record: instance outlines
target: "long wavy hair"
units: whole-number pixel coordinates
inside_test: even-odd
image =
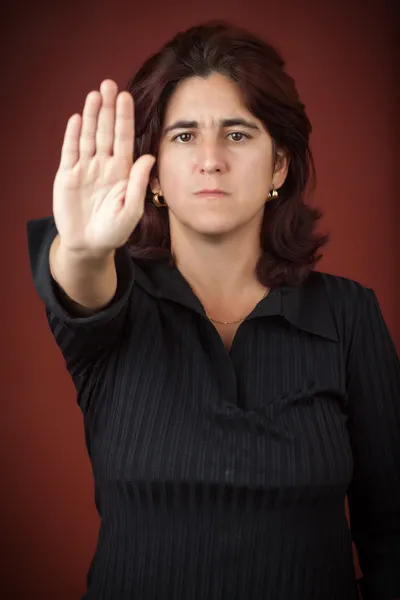
[[[309,141],[312,128],[292,78],[284,70],[285,63],[277,50],[268,43],[245,30],[225,21],[217,20],[198,25],[178,34],[145,62],[125,88],[132,94],[135,104],[135,141],[134,160],[148,152],[157,158],[164,116],[169,99],[180,82],[191,77],[207,77],[214,72],[225,75],[235,82],[243,93],[246,108],[263,122],[273,141],[274,148],[285,150],[290,162],[287,176],[277,199],[266,201],[260,239],[262,254],[257,265],[257,277],[262,284],[271,288],[281,285],[293,286],[302,283],[322,255],[318,251],[328,242],[328,236],[316,233],[317,222],[322,216],[320,212],[305,203],[306,196],[315,189],[315,169]],[[159,209],[154,205],[152,191],[148,185],[144,213],[128,242],[131,255],[138,262],[166,260],[173,265],[167,209]],[[157,177],[157,160],[149,177]]]

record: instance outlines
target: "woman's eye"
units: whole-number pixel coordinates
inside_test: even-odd
[[[193,134],[189,133],[181,133],[183,134],[179,134],[172,139],[175,140],[179,138],[183,138],[185,136],[190,136]],[[182,140],[182,139],[179,141],[185,142],[189,141],[188,139]]]
[[[242,137],[248,138],[250,137],[246,134],[242,132],[232,132],[232,133],[228,135],[237,136],[243,136],[239,138],[241,139],[234,139],[234,141],[242,141],[240,140],[244,138]]]
[[[173,141],[177,140],[181,142],[182,143],[186,143],[190,141],[190,136],[194,136],[192,135],[194,134],[187,132],[176,135],[173,139]],[[227,135],[230,136],[234,136],[232,141],[238,142],[242,140],[244,138],[249,139],[250,137],[249,135],[244,133],[245,132],[232,132]]]

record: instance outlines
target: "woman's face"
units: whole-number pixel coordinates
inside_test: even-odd
[[[195,77],[184,80],[176,89],[168,104],[163,125],[159,150],[158,165],[159,180],[152,181],[152,192],[162,191],[162,201],[168,203],[171,233],[178,228],[185,227],[204,235],[218,236],[229,233],[250,223],[261,224],[265,202],[274,182],[276,189],[283,184],[287,170],[287,159],[281,154],[279,168],[274,173],[272,140],[261,121],[256,118],[246,109],[239,89],[233,81],[215,72],[206,79]],[[226,194],[217,196],[197,193],[203,190],[222,189]]]

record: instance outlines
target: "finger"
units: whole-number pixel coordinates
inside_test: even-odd
[[[143,155],[136,160],[136,161],[133,165],[130,172],[126,193],[125,202],[126,207],[134,214],[137,212],[138,204],[142,207],[144,201],[152,167],[154,166],[156,160],[154,156],[150,155]]]
[[[134,111],[133,98],[129,92],[122,92],[117,96],[116,109],[115,131],[114,142],[114,155],[123,158],[129,158],[133,161],[134,143]]]
[[[80,157],[84,159],[90,159],[95,154],[96,146],[96,134],[98,113],[101,103],[101,94],[97,91],[92,91],[87,95],[83,111],[81,133],[79,143],[79,149]]]
[[[96,153],[102,155],[111,155],[113,149],[115,118],[115,102],[118,91],[116,83],[111,80],[106,80],[102,82],[100,89],[102,100],[100,111],[98,117],[96,136]]]
[[[62,147],[60,165],[61,169],[68,169],[73,167],[79,159],[79,142],[81,127],[81,118],[79,114],[74,114],[68,121],[66,128]]]

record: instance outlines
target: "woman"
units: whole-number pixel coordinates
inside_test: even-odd
[[[353,281],[314,270],[326,238],[314,230],[320,215],[303,202],[314,169],[309,148],[310,122],[279,54],[265,42],[228,24],[214,21],[179,34],[146,62],[123,93],[109,79],[87,97],[83,113],[69,119],[54,188],[53,217],[27,223],[33,282],[46,307],[49,323],[77,389],[96,486],[96,501],[101,520],[98,544],[89,573],[86,600],[171,599],[355,600],[358,596],[352,557],[352,537],[357,545],[363,576],[361,587],[364,599],[385,600],[400,596],[400,364],[373,291]],[[352,529],[350,534],[344,512],[348,494]]]

